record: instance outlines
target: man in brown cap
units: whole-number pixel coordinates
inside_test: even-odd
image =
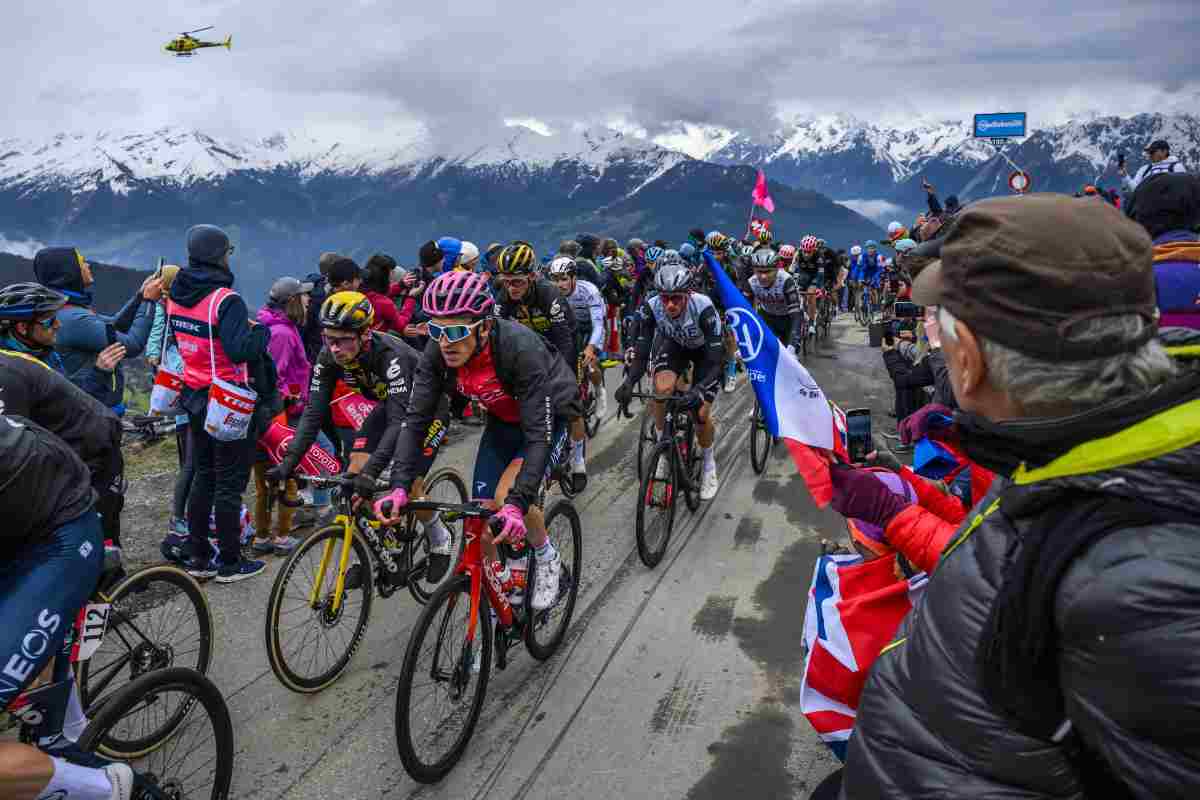
[[[842,792],[846,798],[986,797],[1029,798],[1195,797],[1200,783],[1195,733],[1200,729],[1200,591],[1200,372],[1180,372],[1158,341],[1150,239],[1142,228],[1108,205],[1055,194],[981,200],[963,210],[943,237],[917,249],[934,260],[914,280],[913,300],[938,309],[943,351],[958,404],[953,435],[972,461],[997,473],[996,480],[943,550],[923,598],[872,666],[848,749]]]

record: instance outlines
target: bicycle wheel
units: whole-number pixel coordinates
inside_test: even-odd
[[[654,568],[662,558],[670,538],[675,515],[676,476],[672,464],[672,442],[661,442],[651,451],[640,486],[635,532],[639,557],[647,567]],[[654,477],[660,460],[666,462],[665,470],[668,477],[659,480]]]
[[[234,765],[234,740],[229,710],[221,694],[209,679],[195,670],[173,667],[143,675],[114,693],[94,717],[77,742],[83,752],[104,752],[103,743],[115,740],[128,740],[146,730],[161,727],[161,716],[180,716],[180,722],[172,728],[171,737],[151,752],[131,760],[129,766],[164,797],[222,800],[228,797]]]
[[[429,548],[429,537],[424,533],[405,548],[406,558],[402,567],[409,576],[408,585],[409,591],[416,602],[425,605],[439,584],[428,584],[424,578]],[[431,500],[451,504],[466,504],[469,500],[468,490],[463,479],[454,469],[448,467],[437,471],[425,482],[425,493]],[[460,559],[464,540],[462,518],[448,522],[442,519],[452,536],[451,567],[441,581],[453,574],[453,569]],[[416,523],[415,515],[409,514],[406,522],[410,531]]]
[[[189,667],[205,675],[212,656],[212,615],[205,596],[195,580],[174,566],[159,565],[140,570],[124,579],[108,594],[102,595],[111,605],[106,633],[100,647],[89,660],[77,664],[76,671],[83,707],[91,715],[127,684],[149,672],[175,666]],[[132,741],[114,740],[103,742],[102,751],[106,756],[116,759],[137,757],[169,735],[182,719],[182,709],[177,715],[162,719],[162,729],[142,732],[140,738]]]
[[[335,524],[318,529],[300,544],[286,560],[275,581],[270,594],[265,626],[267,652],[272,670],[284,686],[298,693],[314,693],[332,684],[345,670],[364,635],[369,619],[374,590],[374,577],[369,549],[356,533],[352,538],[346,573],[349,580],[342,590],[340,606],[334,611],[333,602],[344,535],[343,525]]]
[[[562,570],[559,586],[559,597],[555,605],[540,612],[534,612],[531,605],[534,589],[535,570],[529,569],[529,585],[525,592],[527,618],[533,622],[525,626],[525,643],[529,652],[538,660],[545,660],[553,654],[561,643],[569,627],[579,588],[582,556],[582,525],[576,509],[567,501],[557,501],[544,516],[547,533],[562,561]]]
[[[645,463],[645,454],[657,444],[653,414],[648,404],[644,404],[642,411],[638,444],[636,457],[637,461],[637,472],[639,484],[642,481]]]
[[[684,441],[687,445],[680,451],[679,468],[685,471],[687,481],[682,481],[684,498],[689,511],[694,512],[700,507],[700,488],[702,461],[695,432],[695,421],[689,413],[685,421],[678,426],[684,433]]]
[[[466,636],[471,611],[470,576],[458,575],[438,588],[416,622],[407,648],[396,695],[395,728],[398,751],[405,769],[414,780],[423,783],[436,783],[451,770],[462,756],[477,723],[488,685],[493,644],[491,617],[487,600],[480,601],[478,623],[473,641],[468,644]]]
[[[604,391],[603,382],[600,387],[590,386],[585,411],[584,422],[586,435],[590,439],[595,437],[601,424],[601,419],[597,409],[596,391]]]
[[[751,462],[754,473],[760,475],[764,472],[771,446],[771,436],[766,426],[759,403],[756,398],[754,406],[754,413],[751,423],[752,427],[750,439]]]
[[[90,659],[77,665],[77,675],[85,709],[92,709],[127,682],[151,670],[174,666],[187,666],[206,674],[212,655],[212,615],[206,598],[198,583],[183,571],[171,565],[157,565],[140,570],[126,577],[109,592],[99,597],[111,604],[107,630],[102,645]]]

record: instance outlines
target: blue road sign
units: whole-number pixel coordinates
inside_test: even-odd
[[[1022,137],[1026,136],[1026,120],[1027,116],[1025,112],[975,114],[974,119],[974,138],[993,138]]]

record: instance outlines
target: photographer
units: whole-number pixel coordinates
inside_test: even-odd
[[[894,303],[892,312],[894,319],[885,333],[881,347],[882,355],[895,389],[895,414],[898,423],[926,404],[930,398],[925,387],[933,387],[937,382],[928,351],[917,346],[916,322],[924,315],[924,309],[909,302],[902,301]]]

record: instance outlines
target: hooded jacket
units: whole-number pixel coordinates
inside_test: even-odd
[[[255,376],[256,366],[261,370],[261,362],[266,355],[270,332],[265,326],[250,327],[245,302],[239,295],[234,294],[221,303],[217,316],[217,336],[228,357],[234,362],[248,364],[251,372],[251,381],[260,396],[259,401],[262,406],[264,389],[269,393],[274,390],[275,386],[264,386],[270,381],[261,375]],[[188,266],[180,271],[171,286],[170,299],[191,309],[216,289],[232,287],[234,275],[226,268],[190,259]],[[208,389],[194,390],[184,385],[182,392],[182,405],[192,415],[203,416],[207,402]]]
[[[1193,733],[1200,729],[1200,662],[1194,657],[1200,646],[1200,565],[1196,543],[1200,534],[1200,374],[1185,371],[1180,377],[1144,396],[1120,398],[1092,411],[1051,422],[989,423],[968,431],[963,441],[973,459],[1012,476],[998,477],[942,551],[924,597],[874,663],[862,696],[848,751],[843,798],[941,797],[1084,798],[1088,781],[1107,780],[1108,796],[1191,797],[1200,783],[1200,752]],[[1045,615],[1052,630],[1050,655],[1057,682],[1048,711],[1068,738],[1031,733],[989,698],[978,659],[1001,590],[1029,540],[1046,542],[1084,541],[1049,592]],[[1113,502],[1131,498],[1163,515],[1160,522],[1119,524],[1095,540],[1097,522],[1046,531],[1047,521],[1097,498]]]
[[[267,305],[260,309],[256,316],[257,321],[269,330],[268,351],[274,363],[278,378],[278,384],[282,390],[290,391],[290,387],[299,387],[301,401],[289,407],[289,415],[301,413],[308,398],[311,369],[299,329],[288,317],[284,309],[273,305]]]
[[[96,356],[112,343],[124,344],[127,359],[138,357],[146,346],[153,320],[153,306],[137,292],[116,315],[110,316],[97,313],[92,307],[92,294],[84,287],[78,251],[74,248],[46,248],[35,254],[34,269],[38,281],[67,295],[70,303],[56,313],[60,325],[55,348],[61,357],[65,373],[70,380],[119,415],[123,413],[125,379],[122,364],[118,363],[112,373],[96,367]]]

